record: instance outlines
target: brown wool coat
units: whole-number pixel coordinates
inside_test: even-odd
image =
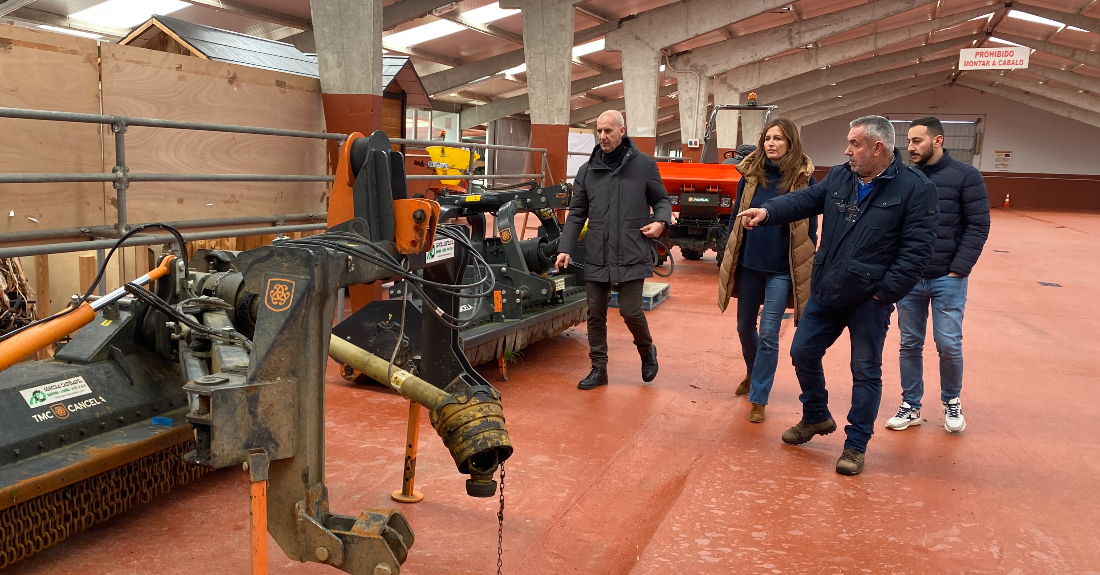
[[[805,219],[790,224],[790,244],[789,265],[792,275],[793,292],[788,300],[787,307],[793,308],[795,325],[797,325],[810,295],[810,284],[815,248],[809,237],[809,221]],[[718,295],[718,305],[724,313],[731,297],[737,296],[737,266],[745,231],[741,218],[733,218],[733,229],[727,244],[720,271]],[[782,193],[799,190],[807,187],[814,168],[812,161],[808,157],[804,157],[795,185]],[[758,183],[752,178],[745,176],[746,182],[740,203],[733,212],[734,215],[749,208]],[[746,170],[758,152],[753,152],[737,165],[739,171]]]

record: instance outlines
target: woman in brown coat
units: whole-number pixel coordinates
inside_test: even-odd
[[[737,298],[737,328],[748,373],[737,389],[736,395],[748,394],[752,405],[748,418],[752,422],[763,422],[778,361],[778,344],[780,327],[786,308],[793,308],[796,326],[810,293],[810,279],[817,240],[817,218],[795,222],[789,225],[744,229],[740,218],[730,218],[730,231],[720,269],[719,306],[724,312],[732,295]],[[787,118],[778,118],[767,123],[761,134],[757,148],[736,166],[743,176],[739,184],[734,214],[761,205],[767,200],[790,191],[802,189],[814,183],[812,162],[804,152],[797,127]]]

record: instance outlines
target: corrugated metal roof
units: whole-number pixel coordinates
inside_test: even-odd
[[[160,23],[204,55],[213,60],[246,65],[266,69],[313,77],[319,77],[316,56],[305,54],[290,44],[201,25],[167,16],[157,16],[153,19]]]
[[[317,78],[319,73],[316,55],[303,53],[290,44],[211,27],[167,16],[155,16],[152,21],[176,35],[192,49],[212,60],[237,64]],[[407,106],[419,108],[431,108],[431,104],[417,74],[408,57],[400,56],[383,56],[383,89],[388,88],[395,80],[407,95]]]

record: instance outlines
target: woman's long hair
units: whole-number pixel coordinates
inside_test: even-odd
[[[788,153],[778,162],[781,178],[780,194],[790,191],[797,181],[799,171],[805,162],[805,156],[799,132],[796,126],[790,119],[780,117],[769,121],[764,127],[760,134],[756,152],[747,168],[741,172],[747,176],[755,179],[759,185],[765,186],[770,182],[766,181],[767,175],[765,163],[767,158],[764,148],[764,140],[767,133],[772,127],[778,127],[788,142]]]

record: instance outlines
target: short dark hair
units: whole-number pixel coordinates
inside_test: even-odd
[[[912,121],[909,127],[924,126],[932,137],[941,136],[945,134],[943,126],[940,120],[934,117],[923,117]]]

